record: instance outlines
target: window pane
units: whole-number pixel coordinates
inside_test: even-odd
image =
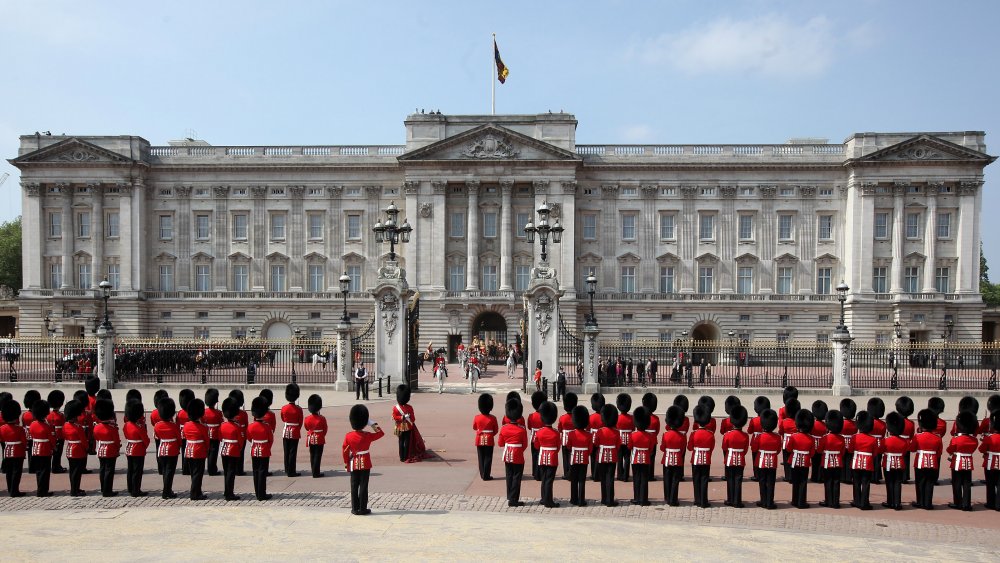
[[[783,215],[779,215],[779,239],[787,240],[792,238],[792,216],[787,214]]]
[[[951,213],[939,213],[937,220],[937,238],[950,238],[950,223]]]
[[[62,237],[61,218],[62,218],[61,213],[49,213],[49,237]]]
[[[623,266],[621,268],[620,291],[624,293],[635,293],[635,266]]]
[[[583,238],[586,240],[596,240],[597,236],[597,216],[592,214],[583,215]]]
[[[105,231],[107,237],[120,237],[120,217],[118,212],[112,212],[107,214],[107,223]]]
[[[816,294],[831,294],[832,268],[819,268],[817,271],[817,283]]]
[[[285,238],[286,215],[282,214],[275,214],[271,216],[271,239],[281,240]]]
[[[80,237],[90,237],[90,213],[88,212],[77,213],[78,231],[77,235]]]
[[[61,264],[50,264],[50,287],[54,289],[59,289],[62,285],[62,268]]]
[[[819,215],[819,230],[818,237],[821,239],[832,239],[832,215]]]
[[[674,232],[675,216],[671,214],[669,215],[660,215],[660,239],[670,240],[675,238]]]
[[[196,238],[201,239],[207,239],[210,235],[210,219],[208,215],[196,215]]]
[[[887,269],[886,267],[875,267],[873,270],[873,291],[877,293],[887,293],[887,281],[886,277]]]
[[[753,267],[744,266],[742,267],[738,267],[737,286],[737,293],[742,294],[751,294],[753,291]]]
[[[875,238],[882,239],[888,238],[888,213],[882,212],[875,214],[874,234]]]
[[[530,279],[530,266],[524,265],[517,265],[515,273],[515,291],[524,291],[527,289]]]
[[[714,284],[713,282],[714,272],[712,267],[700,267],[699,270],[698,289],[699,293],[707,294],[714,292]]]
[[[196,265],[196,272],[195,287],[196,291],[211,291],[211,275],[210,271],[211,269],[209,265]]]
[[[936,268],[936,275],[935,279],[936,291],[940,293],[948,293],[950,289],[949,268],[947,267]]]
[[[515,220],[514,231],[517,237],[521,238],[525,237],[524,227],[525,227],[529,220],[529,214],[527,213],[520,212],[515,214]],[[585,222],[586,225],[586,216],[584,216]]]
[[[114,290],[120,289],[120,264],[109,264],[107,268],[107,278],[112,287],[110,287]]]
[[[361,215],[348,215],[347,219],[347,238],[350,240],[361,240]]]
[[[173,265],[159,265],[159,291],[173,291],[174,284],[173,283]]]
[[[487,238],[495,238],[497,235],[497,213],[493,212],[486,212],[483,216],[483,236]]]
[[[91,270],[91,264],[80,264],[78,268],[78,288],[83,289],[89,289],[92,287]]]
[[[324,291],[324,269],[323,265],[309,265],[309,282],[308,291],[313,292],[319,292]]]
[[[753,237],[753,217],[750,215],[741,215],[739,218],[739,239],[744,240],[751,240]]]
[[[776,290],[778,294],[790,294],[792,290],[792,267],[778,267],[777,287]]]
[[[906,219],[906,238],[919,238],[919,227],[920,213],[908,213]]]
[[[172,229],[173,231],[172,221],[173,217],[168,215],[161,215],[159,218],[159,239],[166,240],[172,239]]]
[[[247,215],[243,214],[238,214],[233,216],[233,238],[239,240],[247,240]]]
[[[322,239],[323,235],[323,216],[319,214],[311,214],[308,216],[309,220],[309,239]]]
[[[660,268],[660,293],[674,293],[674,267],[664,266]]]
[[[700,215],[699,239],[708,240],[714,238],[714,215]]]
[[[908,293],[918,293],[918,285],[919,267],[906,267],[904,270],[904,291]]]
[[[636,240],[636,222],[637,216],[633,214],[624,214],[622,217],[622,240]]]
[[[355,293],[361,292],[362,284],[362,279],[361,266],[348,266],[347,273],[351,280],[350,288],[350,292]]]
[[[460,212],[454,212],[450,214],[450,236],[456,238],[464,237],[465,231],[465,214]]]
[[[233,290],[242,292],[249,291],[249,267],[246,265],[237,265],[233,267]]]
[[[497,267],[494,265],[484,265],[482,268],[482,289],[485,291],[497,291],[498,284],[497,273]]]
[[[456,265],[449,266],[449,291],[463,291],[465,288],[465,266],[460,264]]]

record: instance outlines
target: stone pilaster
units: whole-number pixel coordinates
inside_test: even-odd
[[[106,269],[104,265],[104,212],[103,203],[104,193],[101,184],[92,184],[88,185],[91,194],[92,202],[91,234],[92,246],[91,279],[92,289],[99,289],[99,284],[106,275]]]
[[[22,181],[21,186],[23,190],[22,199],[22,210],[23,216],[22,227],[25,231],[22,240],[24,256],[23,285],[27,288],[40,288],[44,286],[47,274],[42,250],[44,243],[48,236],[48,217],[44,215],[43,195],[42,186],[37,183]]]
[[[286,226],[290,231],[288,235],[289,262],[288,267],[289,291],[301,291],[304,287],[304,271],[306,265],[303,259],[305,252],[305,224],[307,219],[303,211],[303,198],[306,187],[302,185],[289,185],[287,190],[291,198],[291,212],[286,222]]]
[[[500,180],[501,199],[500,252],[501,256],[499,290],[508,291],[513,288],[512,271],[513,236],[512,217],[512,199],[513,181],[509,179]]]
[[[349,391],[352,378],[352,361],[351,336],[353,327],[349,321],[344,323],[343,319],[336,327],[337,337],[337,353],[335,391]]]
[[[835,331],[831,338],[833,349],[833,383],[831,391],[834,396],[851,396],[852,392],[851,381],[850,346],[853,339],[847,331],[841,332]]]
[[[371,293],[375,300],[375,356],[374,375],[378,378],[391,377],[405,380],[407,367],[406,316],[409,299],[413,294],[408,285],[405,272],[394,262],[388,262],[378,269],[376,284]]]
[[[937,195],[941,187],[941,183],[929,183],[926,187],[926,214],[924,224],[924,251],[925,257],[923,276],[923,286],[921,292],[926,293],[936,293],[935,270],[937,265],[936,250],[937,233],[936,228],[937,204]]]
[[[479,226],[479,196],[480,182],[475,180],[466,181],[468,196],[467,226],[466,239],[467,243],[466,272],[466,291],[476,291],[480,290],[479,279],[480,274],[479,267],[479,244],[481,237]]]
[[[191,290],[192,282],[190,256],[191,258],[192,225],[191,198],[192,186],[175,185],[173,191],[177,199],[176,218],[176,229],[175,234],[177,259],[176,286],[177,290],[182,291]]]
[[[267,186],[251,186],[250,189],[253,202],[252,213],[248,227],[248,236],[250,240],[250,245],[252,261],[251,272],[250,289],[254,291],[263,291],[266,286],[265,261],[269,226],[265,199],[267,191]]]
[[[903,289],[903,244],[905,232],[904,202],[903,197],[906,187],[905,183],[897,183],[893,188],[893,220],[891,236],[892,258],[890,289],[891,293],[901,293]]]
[[[584,367],[583,390],[583,394],[591,394],[601,392],[598,376],[598,361],[599,342],[598,338],[600,331],[597,326],[585,325],[583,329],[584,341]]]
[[[75,231],[75,219],[72,206],[73,198],[73,187],[69,184],[64,183],[62,184],[57,184],[60,190],[62,201],[62,240],[62,280],[61,289],[66,289],[71,287],[74,275],[73,270],[73,262],[72,257],[74,245]]]

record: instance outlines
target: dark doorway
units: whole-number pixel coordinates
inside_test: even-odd
[[[507,345],[507,322],[501,314],[491,311],[480,313],[473,321],[472,330],[473,337],[478,339],[479,343],[486,346],[490,363],[501,363],[506,361]]]
[[[461,334],[455,335],[448,335],[448,357],[449,363],[456,362],[457,360],[457,349],[458,345],[462,343],[463,339]]]

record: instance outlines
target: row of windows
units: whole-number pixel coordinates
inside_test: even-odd
[[[904,237],[908,239],[921,239],[923,235],[923,228],[922,213],[914,212],[905,214]],[[890,224],[892,213],[887,211],[876,211],[874,219],[874,239],[887,240],[891,238]],[[936,239],[951,239],[951,212],[939,212],[936,217],[935,230]]]
[[[447,291],[463,291],[466,287],[466,266],[458,264],[453,264],[448,267]],[[498,269],[496,265],[489,264],[481,266],[480,279],[480,289],[484,291],[497,291],[499,287]],[[530,265],[514,265],[514,291],[525,291],[528,287],[530,279]]]
[[[91,213],[88,211],[76,213],[75,231],[75,237],[86,238],[90,238],[92,229],[91,222]],[[110,238],[116,238],[120,236],[120,214],[116,211],[105,213],[104,222],[104,236]],[[62,212],[48,212],[48,236],[51,238],[61,238],[63,231]]]
[[[660,342],[676,342],[674,332],[667,330],[658,333],[658,338]],[[791,333],[787,331],[776,331],[774,337],[777,342],[789,342],[791,339]],[[624,341],[632,341],[636,339],[634,331],[628,330],[624,330],[619,333],[619,338]],[[740,332],[733,337],[735,342],[751,341],[752,334],[748,332]],[[829,343],[829,333],[825,332],[817,332],[815,341],[819,344],[825,344]],[[683,348],[683,343],[679,343],[677,350],[679,353]]]

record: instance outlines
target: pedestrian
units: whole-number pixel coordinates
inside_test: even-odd
[[[157,408],[159,415],[159,420],[154,427],[154,434],[159,441],[157,453],[162,471],[163,487],[161,495],[163,499],[172,499],[178,497],[173,491],[172,485],[177,464],[177,458],[180,453],[180,429],[174,420],[176,407],[174,401],[168,397],[162,397],[159,402]]]
[[[266,415],[269,411],[269,406],[267,400],[264,396],[258,396],[251,402],[251,410],[254,420],[248,427],[246,433],[247,440],[250,444],[250,451],[255,495],[258,501],[270,500],[273,496],[267,493],[266,482],[273,438],[273,432],[270,426],[265,421]]]
[[[194,501],[203,500],[208,498],[202,491],[202,485],[208,454],[208,430],[202,421],[205,411],[205,403],[200,399],[195,398],[189,402],[187,410],[189,419],[182,429],[182,435],[186,438],[185,456],[188,460],[189,471],[191,479],[190,499]]]
[[[560,433],[562,452],[563,480],[569,480],[571,465],[570,461],[571,449],[569,445],[569,437],[574,432],[575,428],[572,417],[572,412],[578,404],[578,396],[572,392],[568,392],[563,397],[563,402],[564,414],[560,416],[557,425],[557,429]]]
[[[956,428],[957,432],[950,441],[947,450],[951,457],[951,468],[953,496],[953,502],[948,504],[948,508],[971,511],[971,478],[973,466],[972,456],[979,446],[975,436],[978,424],[975,413],[968,410],[962,410],[956,417]]]
[[[8,494],[12,498],[22,497],[26,494],[20,491],[20,483],[22,476],[26,454],[27,432],[20,423],[21,408],[18,402],[11,399],[5,401],[0,409],[0,440],[3,444],[4,455],[3,466]]]
[[[658,404],[657,396],[649,391],[642,396],[641,401],[642,405],[646,410],[649,415],[650,419],[649,425],[645,431],[652,436],[654,446],[658,443],[661,424],[659,417],[655,414]],[[655,474],[655,448],[651,453],[649,461],[649,467],[648,478],[650,482],[656,481]]]
[[[368,374],[367,369],[364,364],[359,364],[354,373],[354,382],[355,386],[356,400],[369,400],[368,393]]]
[[[542,404],[546,403],[546,396],[544,392],[540,391],[535,391],[531,396],[531,403],[534,410],[527,418],[527,423],[528,439],[531,446],[532,474],[532,478],[536,481],[541,481],[541,476],[539,465],[539,456],[540,452],[535,442],[535,433],[544,426],[539,410]]]
[[[770,510],[775,509],[774,496],[779,453],[781,449],[781,438],[775,431],[778,425],[778,415],[774,410],[767,408],[760,413],[760,424],[761,432],[751,440],[751,449],[756,455],[756,465],[758,469],[758,484],[760,496],[757,506]]]
[[[520,400],[508,400],[505,406],[505,418],[511,422],[504,424],[498,435],[497,445],[503,448],[503,458],[505,465],[506,495],[509,507],[517,507],[524,506],[523,502],[519,500],[521,484],[524,468],[524,452],[528,442],[527,432],[524,427],[517,425],[516,421],[522,418],[523,408]]]
[[[870,487],[873,479],[874,459],[880,448],[878,439],[871,435],[874,427],[872,415],[867,411],[862,411],[856,414],[856,421],[858,432],[854,437],[851,444],[852,460],[853,494],[852,506],[861,510],[872,510],[873,508],[870,502]]]
[[[619,414],[616,428],[618,432],[620,445],[618,455],[617,476],[617,480],[625,482],[630,482],[631,450],[631,435],[635,431],[635,427],[631,411],[632,400],[630,395],[626,393],[619,393],[616,398],[616,404]]]
[[[31,411],[32,419],[28,432],[31,442],[32,462],[35,467],[35,471],[37,487],[36,492],[37,497],[53,496],[49,489],[51,470],[51,459],[55,438],[54,430],[47,420],[50,410],[47,400],[38,399],[33,402]]]
[[[208,388],[205,394],[205,412],[202,418],[202,422],[207,429],[208,435],[207,474],[210,476],[216,476],[220,474],[218,463],[220,444],[221,446],[220,428],[224,418],[222,413],[217,407],[219,400],[219,390],[214,388]]]
[[[487,393],[482,393],[478,399],[478,406],[479,414],[474,417],[472,428],[476,432],[475,443],[477,451],[478,466],[480,477],[484,482],[492,480],[491,472],[492,468],[493,453],[496,435],[499,430],[496,417],[490,413],[494,407],[493,396]]]
[[[736,405],[732,410],[728,419],[730,429],[723,435],[722,450],[724,456],[725,478],[727,485],[727,499],[725,504],[734,508],[743,508],[742,493],[746,454],[749,448],[750,439],[748,435],[743,429],[747,422],[748,414],[745,408],[741,405]]]
[[[552,426],[558,419],[558,409],[554,403],[545,400],[540,406],[538,412],[542,426],[535,433],[532,441],[533,449],[539,450],[539,472],[541,484],[540,489],[541,505],[551,509],[561,505],[553,500],[553,486],[559,462],[560,434]]]
[[[938,414],[933,410],[928,408],[920,411],[917,416],[920,431],[914,436],[911,449],[915,451],[914,466],[915,494],[916,500],[911,503],[912,506],[929,510],[933,509],[933,500],[934,488],[939,477],[941,456],[943,452],[943,445],[941,437],[935,433],[938,423]]]
[[[809,479],[809,472],[815,452],[815,442],[811,433],[816,421],[813,413],[801,408],[796,414],[794,421],[796,431],[789,436],[786,447],[789,453],[789,480],[792,486],[792,494],[791,505],[797,508],[804,509],[811,507],[807,501],[807,487]]]
[[[819,506],[840,509],[841,480],[843,460],[843,454],[845,450],[844,439],[842,435],[844,423],[843,415],[837,410],[829,410],[826,415],[825,424],[828,431],[820,440],[817,449],[820,461],[824,488],[824,500],[819,502]]]
[[[285,391],[285,396],[287,403],[280,411],[281,419],[284,424],[282,438],[285,474],[289,477],[298,477],[299,474],[296,469],[296,459],[303,421],[303,410],[296,402],[300,395],[299,386],[294,382],[287,385]]]
[[[556,385],[556,395],[554,398],[555,401],[559,401],[566,393],[567,383],[567,377],[566,372],[564,366],[560,366],[557,376]]]
[[[411,434],[415,421],[415,415],[413,407],[409,404],[411,393],[410,387],[401,383],[396,389],[397,404],[393,408],[392,415],[395,425],[394,433],[398,436],[398,453],[400,462],[409,462],[411,454],[410,449],[410,440]]]
[[[633,491],[632,505],[649,506],[648,491],[650,472],[649,460],[655,457],[656,437],[647,432],[650,422],[650,414],[645,407],[640,406],[633,411],[632,418],[635,430],[630,437],[630,445],[629,456],[632,467]]]
[[[615,498],[614,481],[620,446],[620,439],[617,428],[619,412],[615,406],[605,404],[600,412],[602,425],[597,431],[595,438],[596,459],[598,466],[597,475],[601,485],[601,503],[608,507],[619,506]]]
[[[148,494],[141,489],[144,463],[150,439],[148,431],[143,421],[144,417],[144,405],[139,401],[125,401],[124,414],[125,423],[123,429],[125,441],[125,454],[127,462],[127,470],[126,477],[128,494],[133,497],[144,497]]]
[[[308,398],[307,407],[310,414],[304,421],[304,427],[307,433],[306,438],[310,454],[310,466],[313,478],[320,478],[325,475],[321,470],[321,463],[325,442],[325,437],[328,431],[327,419],[320,412],[322,408],[322,398],[317,394],[313,394]]]
[[[681,478],[686,446],[686,435],[680,430],[685,418],[680,406],[673,405],[667,409],[664,420],[666,427],[661,440],[659,448],[662,454],[664,500],[668,506],[679,506],[678,499],[678,491]]]
[[[695,407],[693,414],[696,427],[688,439],[687,450],[692,453],[691,458],[692,478],[694,493],[694,505],[701,508],[710,508],[710,503],[708,499],[708,486],[712,454],[716,446],[714,431],[708,429],[709,423],[712,422],[711,413],[703,402]]]
[[[994,409],[988,418],[991,432],[983,438],[979,450],[983,455],[983,465],[987,490],[985,507],[989,509],[1000,511],[1000,496],[998,496],[998,488],[1000,488],[1000,410]]]
[[[222,413],[225,420],[220,427],[220,454],[222,459],[224,483],[224,500],[229,501],[241,500],[239,496],[234,494],[235,479],[241,466],[241,459],[245,439],[243,430],[238,421],[238,416],[242,411],[236,398],[230,396],[222,402]]]
[[[78,400],[74,399],[66,404],[64,411],[66,419],[63,430],[68,469],[68,474],[70,490],[70,496],[74,497],[83,496],[87,494],[80,488],[83,471],[86,467],[88,446],[86,433],[80,422],[84,409],[83,403]]]
[[[896,510],[902,510],[901,502],[902,486],[905,474],[904,455],[910,448],[910,441],[901,437],[904,430],[904,420],[901,414],[895,411],[889,413],[886,417],[886,425],[889,436],[885,438],[884,443],[883,465],[886,489],[886,501],[882,503],[882,506]]]
[[[384,433],[377,423],[371,420],[368,409],[364,405],[358,404],[352,407],[349,413],[349,420],[352,431],[346,434],[342,445],[343,459],[347,470],[350,474],[351,500],[351,513],[358,516],[371,514],[371,510],[367,508],[369,480],[372,466],[370,451],[371,443],[383,437]],[[365,426],[371,426],[372,432],[364,432]]]

